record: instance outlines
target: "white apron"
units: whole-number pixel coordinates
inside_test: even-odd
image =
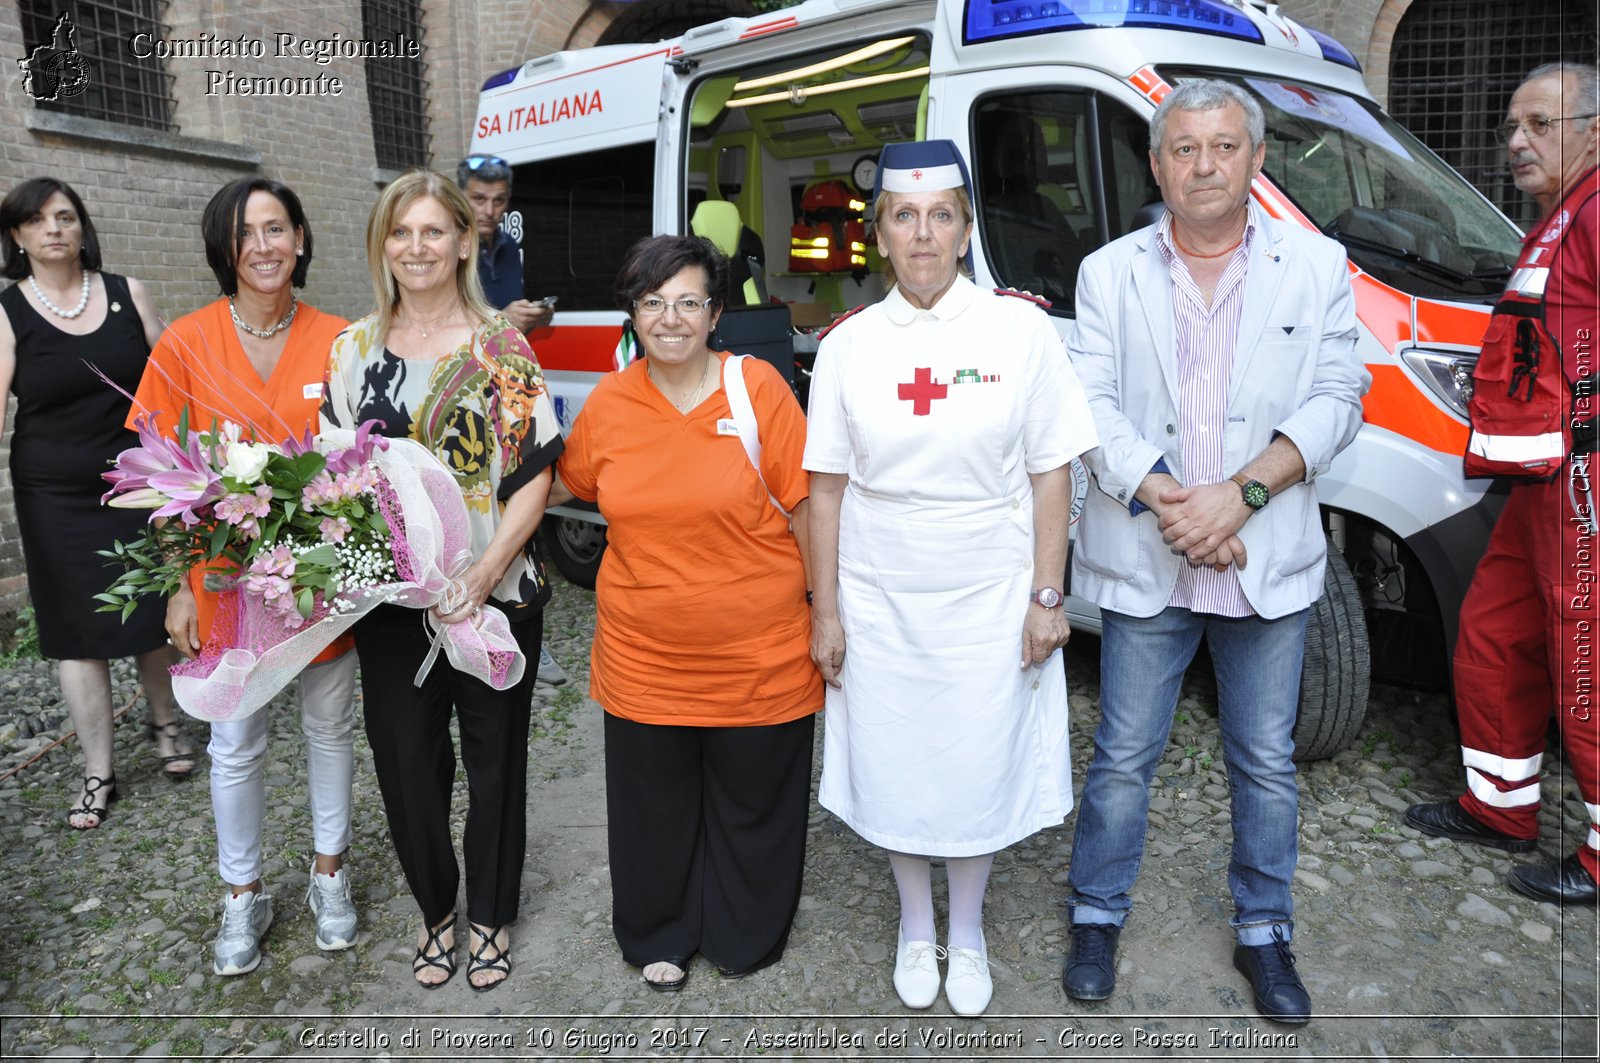
[[[1060,651],[1041,665],[1021,670],[1021,636],[1032,583],[1032,492],[984,503],[916,503],[875,497],[850,486],[840,512],[839,612],[847,637],[842,689],[827,689],[821,802],[870,842],[895,851],[957,858],[992,853],[1064,819],[1072,805],[1067,692]],[[962,560],[930,569],[914,563],[929,555]]]
[[[1061,654],[1025,671],[1021,667],[1023,625],[1034,585],[1059,585],[1060,573],[1035,584],[1032,545],[1033,495],[1028,473],[1053,470],[1095,444],[1092,419],[1061,344],[1046,315],[1030,304],[984,292],[961,277],[931,311],[913,308],[895,290],[824,338],[813,383],[805,467],[849,476],[840,511],[838,605],[846,640],[841,689],[827,689],[820,802],[868,840],[885,848],[920,855],[960,857],[990,854],[1063,819],[1072,807],[1066,685]]]

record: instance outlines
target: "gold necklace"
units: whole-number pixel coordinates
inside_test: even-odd
[[[686,402],[671,399],[653,371],[653,364],[647,360],[647,373],[652,381],[673,406],[681,413],[686,413],[692,410],[700,403],[710,377],[711,365],[717,360],[708,352],[705,367],[698,385],[693,393]]]
[[[415,330],[425,339],[430,338],[432,333],[437,331],[456,315],[456,308],[452,308],[436,320],[425,330],[413,314],[408,314],[405,324]]]

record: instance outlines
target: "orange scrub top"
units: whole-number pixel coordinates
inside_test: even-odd
[[[607,712],[639,723],[688,726],[746,726],[785,723],[819,710],[823,699],[821,679],[809,656],[810,622],[803,565],[787,519],[770,502],[767,489],[790,511],[809,495],[808,475],[801,467],[805,436],[805,416],[777,370],[754,358],[742,363],[761,439],[763,487],[734,429],[726,392],[720,387],[688,414],[679,413],[650,380],[643,357],[622,371],[605,376],[586,401],[556,467],[563,482],[579,498],[595,501],[608,523],[608,544],[598,576],[590,694]]]
[[[242,347],[225,298],[181,318],[167,328],[152,351],[126,424],[132,429],[135,415],[151,413],[163,434],[174,437],[181,414],[187,408],[190,430],[208,431],[214,422],[230,421],[243,427],[246,435],[258,441],[278,443],[288,436],[318,431],[325,372],[333,340],[349,322],[300,302],[282,354],[269,379],[263,382]],[[199,632],[202,645],[208,640],[216,608],[216,594],[204,588],[204,568],[191,569],[190,584],[197,602]],[[347,634],[334,641],[312,663],[334,659],[353,647],[353,638]]]

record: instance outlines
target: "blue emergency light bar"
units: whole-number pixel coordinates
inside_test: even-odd
[[[1071,30],[1124,27],[1179,30],[1215,35],[1264,44],[1262,33],[1248,17],[1229,4],[1213,0],[966,0],[963,43],[968,44]]]
[[[1350,51],[1333,37],[1309,27],[1301,26],[1315,40],[1321,49],[1325,59],[1343,65],[1360,72],[1361,66]]]
[[[486,91],[512,82],[520,71],[522,67],[516,66],[492,75],[485,80],[480,91]]]

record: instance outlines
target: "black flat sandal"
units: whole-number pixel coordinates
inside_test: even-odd
[[[664,993],[675,993],[681,991],[686,985],[689,975],[689,957],[668,957],[661,960],[651,962],[664,962],[679,968],[682,973],[677,979],[668,981],[657,981],[642,976],[643,981],[653,991]]]
[[[165,737],[172,742],[175,750],[189,744],[183,735],[178,720],[174,719],[164,724],[159,724],[153,721],[147,722],[147,733],[163,765],[162,773],[169,781],[176,783],[189,778],[194,770],[197,756],[191,747],[190,752],[177,752],[172,755],[162,756],[159,750],[160,738]],[[174,771],[174,765],[179,762],[188,762],[188,767]]]
[[[107,777],[85,776],[81,803],[68,811],[68,824],[71,829],[82,831],[97,829],[109,818],[110,813],[109,806],[119,798],[114,773]],[[92,824],[79,825],[72,822],[72,816],[91,816],[95,818]],[[107,791],[104,804],[96,805],[95,798],[102,790]]]
[[[483,929],[474,924],[469,928],[483,939],[479,947],[470,951],[467,972],[468,987],[475,993],[489,992],[497,988],[509,979],[512,968],[507,949],[500,948],[496,943],[499,933],[505,929],[504,925],[495,927],[486,934]],[[472,982],[472,975],[482,971],[503,972],[504,977],[482,984]],[[488,954],[491,949],[495,951],[491,959]]]
[[[413,976],[430,966],[446,971],[446,977],[438,982],[425,982],[416,978],[418,986],[429,991],[436,990],[448,983],[456,973],[457,965],[453,947],[446,947],[442,940],[443,933],[454,928],[457,916],[454,912],[436,928],[427,928],[425,946],[416,949],[413,962]]]

